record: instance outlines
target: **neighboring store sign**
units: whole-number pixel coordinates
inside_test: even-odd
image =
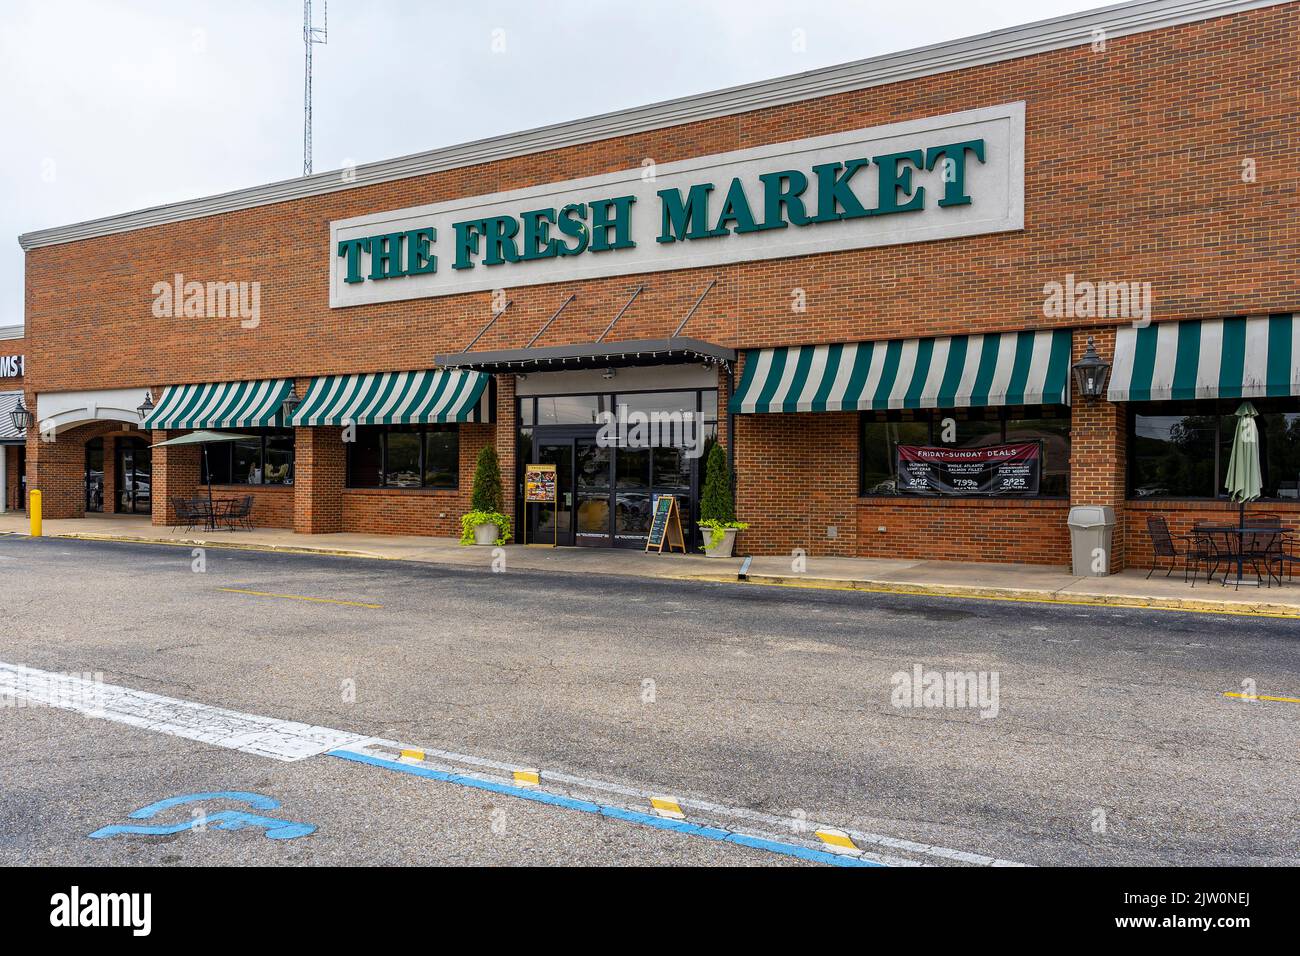
[[[9,355],[7,356],[0,356],[0,378],[19,377],[24,375],[24,355]]]
[[[340,307],[537,284],[803,255],[1023,229],[1024,103],[1016,103],[661,164],[648,156],[639,167],[610,174],[333,221],[330,226],[330,306]]]
[[[974,448],[952,448],[900,445],[896,446],[897,491],[902,494],[939,495],[1033,495],[1038,493],[1041,473],[1042,449],[1041,441]]]

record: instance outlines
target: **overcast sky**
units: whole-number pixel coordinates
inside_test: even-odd
[[[901,4],[895,0],[548,0],[527,2],[435,0],[332,0],[328,10],[328,44],[314,47],[314,164],[317,171],[362,163],[918,46],[1103,5],[1095,0],[937,0]],[[304,50],[301,0],[5,0],[0,33],[0,235],[0,326],[22,322],[23,255],[15,240],[19,233],[288,178],[301,173]],[[317,24],[324,22],[324,2],[314,0]]]

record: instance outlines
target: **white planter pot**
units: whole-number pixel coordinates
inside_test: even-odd
[[[475,544],[479,546],[491,546],[495,545],[499,534],[498,526],[494,523],[490,522],[476,525],[475,524],[474,531]]]
[[[706,547],[705,552],[708,557],[721,558],[732,558],[735,543],[736,529],[724,529],[723,537],[716,547],[708,549],[707,544],[711,536],[707,529],[704,533]]]

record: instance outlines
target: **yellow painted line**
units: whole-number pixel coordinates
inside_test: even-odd
[[[843,852],[847,851],[856,852],[858,849],[848,834],[840,830],[826,828],[815,830],[816,835],[830,848],[838,852]]]
[[[661,816],[673,819],[685,819],[685,815],[681,808],[679,803],[676,798],[656,797],[652,797],[650,802],[654,810]]]
[[[401,758],[418,761],[422,761],[425,759],[425,755],[424,751],[416,749],[402,749],[400,753]]]
[[[1300,698],[1262,695],[1250,695],[1233,692],[1225,692],[1223,696],[1234,698],[1249,700],[1258,700],[1280,702],[1286,702],[1300,704]]]
[[[1024,596],[965,593],[927,588],[923,586],[893,587],[863,587],[850,582],[830,583],[824,580],[803,582],[784,579],[776,580],[755,579],[752,574],[746,581],[737,581],[734,577],[681,575],[677,579],[733,584],[740,586],[751,585],[935,597],[958,599],[1069,606],[1105,607],[1235,616],[1260,617],[1282,619],[1300,619],[1300,611],[1292,612],[1268,611],[1245,609],[1238,610],[1219,606],[1181,606],[1170,604],[1154,604],[1137,601],[1088,599],[1059,599],[1048,596]]]
[[[539,785],[540,781],[540,774],[538,770],[527,769],[513,771],[513,778],[515,783],[522,785]]]
[[[297,595],[256,591],[252,590],[229,588],[218,588],[224,592],[264,597],[298,600],[317,603],[378,609],[384,607],[379,604]]]

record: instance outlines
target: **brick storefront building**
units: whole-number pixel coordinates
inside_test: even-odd
[[[40,423],[27,434],[26,473],[51,518],[125,509],[172,521],[171,500],[198,491],[203,469],[196,449],[146,447],[197,426],[248,431],[211,465],[220,496],[254,495],[254,523],[311,532],[458,533],[479,449],[494,443],[509,477],[531,458],[559,463],[562,505],[529,514],[529,535],[573,544],[641,546],[648,505],[658,493],[679,494],[689,521],[698,503],[700,465],[668,439],[651,448],[602,447],[594,417],[603,411],[690,411],[733,457],[743,551],[1068,563],[1071,504],[1111,505],[1119,518],[1111,569],[1148,562],[1147,516],[1163,513],[1176,533],[1207,512],[1227,512],[1221,482],[1232,410],[1243,396],[1260,406],[1267,509],[1300,524],[1300,286],[1300,108],[1294,66],[1300,47],[1300,3],[1149,0],[506,137],[26,235],[26,400]],[[898,472],[899,448],[959,451],[1034,447],[1036,494],[984,480],[943,494],[917,493]],[[1114,371],[1103,398],[1082,397],[1068,374],[1090,337]],[[287,422],[279,409],[289,389],[302,401]],[[144,433],[136,409],[148,393],[153,407]]]
[[[11,414],[18,405],[23,391],[25,357],[23,328],[19,326],[0,326],[0,512],[23,509],[23,472],[25,468],[25,445],[23,433],[13,425]]]

